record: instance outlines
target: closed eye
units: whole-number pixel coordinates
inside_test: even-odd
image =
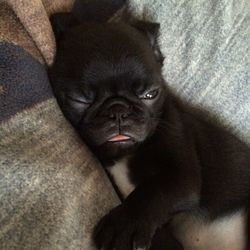
[[[82,104],[88,105],[92,103],[92,101],[88,100],[83,97],[75,97],[68,95],[66,95],[67,99],[69,99],[71,101]]]

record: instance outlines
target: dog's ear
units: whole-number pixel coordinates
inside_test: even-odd
[[[147,37],[154,52],[157,60],[162,66],[164,59],[164,58],[161,52],[157,41],[158,39],[158,37],[160,25],[159,23],[148,22],[144,21],[136,21],[131,24],[132,26],[141,32]]]
[[[72,13],[55,13],[57,14],[53,14],[50,18],[51,23],[54,34],[57,41],[62,38],[65,32],[71,27],[79,25],[80,23],[75,16],[72,15]]]

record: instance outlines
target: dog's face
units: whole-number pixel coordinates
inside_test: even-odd
[[[161,73],[161,67],[162,57],[155,43],[156,24],[146,24],[146,28],[141,22],[138,27],[134,27],[122,24],[95,24],[81,25],[67,31],[58,46],[58,51],[55,63],[49,72],[54,91],[60,105],[65,115],[78,131],[91,148],[102,158],[116,158],[130,153],[141,143],[154,133],[157,126],[166,95]]]

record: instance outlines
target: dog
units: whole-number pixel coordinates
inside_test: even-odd
[[[64,21],[54,29],[58,38],[58,49],[55,62],[49,70],[49,75],[56,98],[64,114],[102,163],[106,170],[123,202],[103,217],[95,228],[93,238],[97,249],[113,249],[117,250],[144,249],[158,250],[163,249],[247,249],[246,231],[248,198],[250,193],[250,150],[245,144],[228,132],[206,121],[193,110],[182,103],[169,91],[161,73],[162,65],[164,59],[157,43],[159,24],[141,21],[135,21],[131,23],[78,23],[72,20]],[[54,19],[54,25],[60,23],[63,14]]]

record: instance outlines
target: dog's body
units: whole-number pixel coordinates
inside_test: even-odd
[[[239,209],[227,215],[218,218],[214,220],[211,220],[204,215],[196,211],[194,213],[190,212],[182,213],[174,217],[170,224],[171,230],[174,236],[186,250],[209,250],[213,249],[220,250],[241,250],[246,248],[245,241],[246,243],[246,226],[247,214],[245,209]],[[130,171],[129,160],[125,158],[108,167],[107,170],[113,181],[117,187],[122,197],[125,198],[135,189],[136,185],[132,180],[133,171]],[[172,249],[163,246],[161,249]]]
[[[232,135],[194,116],[191,109],[185,107],[176,100],[165,87],[161,74],[162,57],[155,40],[158,25],[139,22],[131,26],[123,24],[85,24],[69,30],[59,44],[56,61],[50,73],[51,81],[59,103],[65,115],[100,159],[119,190],[124,202],[104,217],[96,228],[94,238],[98,249],[114,249],[118,250],[147,249],[150,245],[156,230],[164,226],[169,235],[161,238],[162,244],[153,240],[152,249],[191,249],[244,249],[246,245],[246,211],[250,189],[250,149]]]

